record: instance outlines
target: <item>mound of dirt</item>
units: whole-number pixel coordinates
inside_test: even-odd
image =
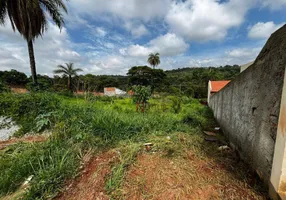
[[[110,174],[111,170],[111,164],[115,161],[117,157],[115,152],[110,151],[101,154],[96,157],[91,157],[84,167],[81,173],[80,177],[69,183],[64,192],[55,199],[60,200],[109,200],[109,198],[106,194],[105,187],[105,178]]]

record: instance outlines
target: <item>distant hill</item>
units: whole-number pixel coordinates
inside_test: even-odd
[[[165,71],[167,77],[164,85],[162,85],[161,91],[175,93],[181,93],[198,98],[205,98],[207,94],[207,85],[209,80],[231,80],[235,78],[240,72],[240,67],[237,65],[230,66],[229,64],[225,66],[217,67],[202,67],[186,68],[182,68],[171,70]]]

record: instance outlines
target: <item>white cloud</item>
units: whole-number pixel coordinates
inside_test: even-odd
[[[95,36],[101,37],[105,37],[107,33],[103,27],[96,27],[95,30]]]
[[[168,10],[171,4],[172,0],[152,0],[147,2],[140,0],[114,0],[110,1],[106,0],[74,0],[68,3],[72,9],[76,13],[83,14],[87,14],[93,17],[97,16],[101,16],[105,14],[109,14],[115,17],[119,17],[125,19],[141,19],[147,21],[153,18],[163,17]]]
[[[99,59],[91,59],[89,62],[89,66],[91,67],[85,70],[85,71],[94,73],[95,74],[113,74],[119,75],[126,74],[127,70],[129,69],[131,65],[130,65],[132,61],[129,59],[125,59],[124,57],[115,55],[109,55],[107,56],[102,57]]]
[[[126,51],[127,55],[138,57],[145,57],[149,55],[152,51],[151,48],[146,47],[136,44],[137,45],[132,45],[128,47],[125,51]]]
[[[163,56],[172,56],[181,54],[185,52],[189,47],[189,45],[181,38],[172,33],[168,33],[164,35],[162,35],[150,41],[146,46],[138,45],[139,44],[129,46],[126,50],[122,49],[121,52],[125,52],[128,54],[126,55],[141,57],[145,57],[149,54],[153,52],[158,52]]]
[[[264,39],[270,37],[270,35],[282,26],[284,25],[282,24],[276,24],[272,21],[268,21],[270,22],[259,22],[254,25],[253,26],[249,28],[248,37],[254,39]]]
[[[165,35],[163,35],[156,38],[150,41],[150,45],[152,50],[155,52],[159,52],[164,56],[168,56],[177,55],[185,52],[189,47],[189,46],[183,39],[172,33],[168,33]]]
[[[281,9],[286,6],[286,0],[260,0],[260,3],[261,1],[263,7],[268,7],[273,10],[277,10]]]
[[[139,38],[145,35],[149,34],[149,32],[146,27],[142,24],[138,24],[130,22],[126,22],[125,25],[124,25],[127,30],[131,33],[133,37],[138,38]]]
[[[169,25],[172,31],[176,33],[181,35],[190,40],[200,41],[219,40],[223,39],[227,34],[228,29],[239,26],[244,20],[244,17],[247,11],[251,4],[245,1],[235,0],[231,0],[227,2],[222,3],[216,0],[188,0],[184,2],[174,2],[171,9],[166,16],[165,20]]]
[[[239,58],[250,59],[254,59],[258,54],[260,50],[260,48],[236,48],[238,49],[233,49],[229,51],[226,52],[227,55],[232,58]]]
[[[74,51],[68,49],[64,49],[60,48],[57,52],[57,53],[61,59],[68,60],[70,61],[68,62],[75,61],[76,61],[81,57],[80,54]]]
[[[35,40],[34,47],[37,70],[38,73],[47,74],[52,75],[52,71],[58,64],[62,64],[66,62],[73,62],[78,63],[81,59],[80,54],[72,49],[72,44],[70,40],[66,29],[64,27],[61,31],[53,24],[49,22],[49,27],[48,31],[44,34],[42,38],[40,37]],[[3,70],[14,69],[30,74],[29,59],[26,41],[20,36],[18,32],[13,32],[10,26],[9,25],[0,28],[0,69]]]

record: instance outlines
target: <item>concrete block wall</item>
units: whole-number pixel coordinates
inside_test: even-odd
[[[273,161],[273,159],[279,120],[281,103],[286,63],[286,25],[273,33],[252,65],[249,67],[219,92],[211,97],[209,105],[212,109],[216,118],[231,146],[237,150],[243,160],[250,164],[264,182],[269,185]]]

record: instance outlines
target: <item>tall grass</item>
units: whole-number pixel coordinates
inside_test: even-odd
[[[46,142],[39,144],[19,144],[0,151],[0,196],[13,192],[20,186],[27,177],[34,175],[30,188],[24,196],[24,199],[49,199],[56,195],[64,180],[76,174],[80,159],[79,154],[89,148],[97,149],[115,146],[123,141],[129,140],[136,141],[142,141],[150,135],[169,135],[175,132],[193,133],[212,125],[213,120],[210,120],[213,114],[205,107],[200,105],[198,101],[187,98],[182,98],[180,108],[175,110],[172,107],[172,98],[167,97],[164,99],[151,99],[146,113],[136,112],[132,99],[112,98],[90,98],[86,100],[82,98],[65,97],[49,93],[31,93],[22,95],[8,94],[0,94],[0,116],[5,116],[10,117],[22,128],[17,135],[22,135],[32,131],[42,131],[48,128],[52,133],[51,139]],[[125,169],[132,161],[138,150],[138,146],[131,146],[127,153],[123,155],[121,164],[117,165],[113,170],[113,175],[107,187],[109,191],[114,191],[117,186],[122,180],[122,175]]]
[[[10,147],[0,154],[0,169],[1,173],[0,180],[0,196],[2,196],[17,189],[23,182],[27,178],[32,175],[34,176],[29,192],[26,195],[26,199],[34,199],[38,198],[47,199],[49,195],[54,194],[67,176],[74,174],[78,164],[78,159],[76,149],[70,147],[69,142],[51,141],[53,140],[40,144],[19,144]]]

